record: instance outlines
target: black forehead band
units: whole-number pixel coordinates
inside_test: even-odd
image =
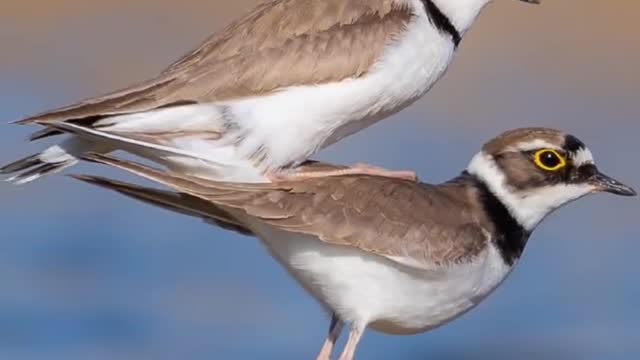
[[[585,148],[586,147],[584,143],[574,136],[572,135],[566,135],[565,138],[565,143],[564,148],[566,151],[574,153]]]

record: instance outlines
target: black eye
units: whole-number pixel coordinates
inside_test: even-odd
[[[548,149],[538,151],[535,155],[535,162],[537,166],[545,170],[550,171],[554,171],[558,170],[562,168],[567,164],[564,158],[554,150]]]
[[[552,152],[545,152],[541,155],[540,159],[541,163],[548,167],[552,168],[557,166],[561,161],[559,157],[555,154]]]

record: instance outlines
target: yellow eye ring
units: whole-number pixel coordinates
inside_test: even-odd
[[[548,171],[558,171],[566,166],[566,159],[556,151],[552,149],[544,149],[536,152],[534,156],[534,161],[537,166],[542,169]]]

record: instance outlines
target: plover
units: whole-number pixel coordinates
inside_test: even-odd
[[[634,190],[599,171],[588,148],[574,136],[547,128],[531,128],[509,131],[486,143],[460,175],[442,184],[433,185],[387,177],[360,175],[319,177],[290,182],[259,184],[244,184],[212,181],[169,173],[138,164],[94,154],[88,159],[127,171],[167,186],[176,192],[146,188],[102,178],[85,176],[81,179],[169,209],[199,217],[227,228],[259,237],[269,251],[308,292],[333,314],[329,335],[317,359],[328,359],[344,324],[350,327],[349,338],[340,359],[352,359],[359,341],[366,328],[390,334],[411,334],[423,332],[445,324],[471,309],[492,292],[507,276],[518,261],[532,232],[543,219],[560,206],[594,192],[606,192],[627,196],[635,196]],[[328,165],[315,165],[305,171],[336,169]]]
[[[263,3],[169,67],[155,78],[116,92],[20,120],[19,124],[44,125],[43,129],[30,136],[34,140],[62,133],[72,133],[71,137],[39,153],[14,162],[0,169],[0,173],[11,174],[10,181],[22,184],[76,164],[78,156],[88,152],[107,153],[119,148],[150,159],[181,173],[220,180],[259,181],[269,179],[286,179],[287,169],[296,166],[319,150],[404,108],[425,94],[444,73],[451,62],[462,37],[489,0],[272,0]],[[360,165],[352,168],[351,172],[413,178],[413,172],[396,172]]]

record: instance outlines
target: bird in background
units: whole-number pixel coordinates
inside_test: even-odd
[[[584,143],[574,136],[549,128],[525,128],[506,132],[486,143],[460,175],[445,183],[434,185],[390,177],[355,174],[313,177],[276,183],[239,183],[221,182],[167,172],[137,163],[96,154],[86,155],[86,159],[124,170],[168,187],[171,191],[155,189],[93,176],[76,176],[82,180],[173,211],[194,216],[222,227],[259,238],[271,254],[332,316],[329,332],[317,360],[329,360],[344,325],[349,326],[349,337],[339,360],[351,360],[366,328],[389,334],[416,334],[441,326],[470,310],[488,296],[508,275],[521,257],[530,235],[544,218],[563,205],[592,193],[605,192],[626,196],[637,195],[632,188],[602,173],[596,166],[591,152]],[[305,171],[324,173],[343,168],[327,164],[305,164]]]
[[[446,71],[462,38],[489,0],[273,0],[264,2],[170,66],[156,77],[119,91],[17,121],[18,124],[43,126],[29,138],[37,140],[63,134],[71,134],[56,145],[0,168],[0,174],[11,175],[7,180],[23,184],[75,165],[80,157],[90,152],[106,154],[116,150],[123,150],[155,162],[177,173],[219,180],[255,182],[270,180],[300,179],[311,176],[325,176],[333,173],[304,173],[293,169],[321,149],[378,121],[408,106],[427,92]],[[391,171],[363,164],[339,170],[344,173],[373,174],[414,179],[415,173],[408,171]],[[533,4],[538,0],[519,0]]]

